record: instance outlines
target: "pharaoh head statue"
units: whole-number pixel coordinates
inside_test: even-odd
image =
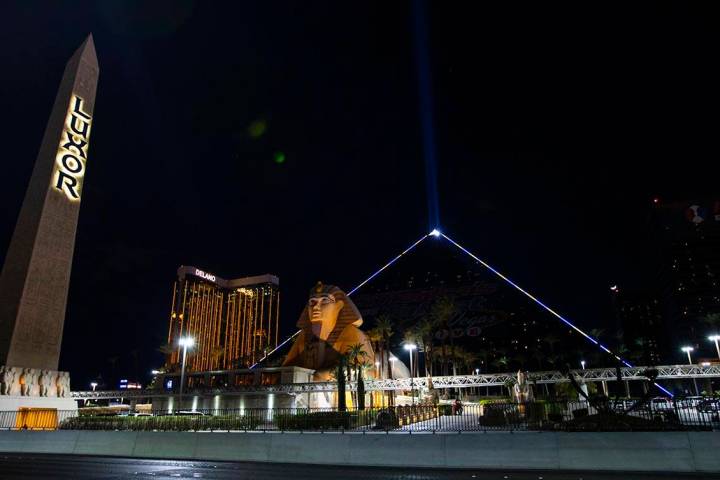
[[[309,301],[302,313],[297,325],[302,330],[332,344],[347,326],[351,325],[358,326],[362,325],[362,318],[357,308],[344,292],[334,285],[325,285],[319,282],[310,292]]]

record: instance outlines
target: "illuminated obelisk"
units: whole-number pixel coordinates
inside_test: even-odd
[[[88,159],[88,151],[99,70],[92,35],[88,37],[67,63],[44,135],[0,276],[0,391],[0,395],[41,396],[63,396],[67,373],[57,372],[59,359],[82,188]]]

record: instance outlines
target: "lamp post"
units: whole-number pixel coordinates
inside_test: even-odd
[[[680,349],[687,354],[688,360],[688,364],[692,366],[691,353],[693,350],[694,352],[694,348],[690,346],[685,346]]]
[[[92,389],[93,392],[96,391],[96,386],[97,388],[98,384],[97,382],[91,382],[90,385]]]
[[[192,347],[194,344],[194,338],[187,336],[189,337],[181,337],[179,340],[179,345],[183,347],[183,352],[181,372],[181,377],[179,395],[179,405],[182,409],[182,400],[184,383],[185,371],[186,356],[188,347]]]
[[[713,341],[715,344],[719,360],[720,358],[720,345],[719,343],[720,339],[720,335],[716,334],[708,337],[708,340]]]
[[[412,401],[415,405],[414,386],[413,381],[414,377],[413,362],[413,352],[418,347],[414,344],[405,344],[404,348],[409,352],[410,362],[410,377],[411,389]]]
[[[581,360],[581,363],[580,361],[582,369],[585,370],[585,368],[586,362],[583,360]]]
[[[691,357],[691,352],[694,351],[694,348],[690,346],[685,346],[680,349],[687,354],[688,359],[688,363],[689,365],[693,365]],[[699,391],[696,379],[697,378],[693,377],[693,381],[696,395],[699,395]]]

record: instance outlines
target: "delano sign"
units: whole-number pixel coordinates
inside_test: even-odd
[[[70,103],[56,158],[55,173],[53,183],[54,187],[62,191],[71,200],[79,200],[87,157],[92,119],[91,115],[83,111],[83,99],[73,93]]]

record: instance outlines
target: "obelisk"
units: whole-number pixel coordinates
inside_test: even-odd
[[[64,396],[66,374],[57,371],[59,359],[82,188],[88,159],[88,151],[99,71],[93,39],[90,34],[67,63],[44,135],[0,276],[0,365],[3,373],[12,371],[11,381],[0,377],[0,394],[30,396]],[[4,383],[13,383],[8,388]]]

